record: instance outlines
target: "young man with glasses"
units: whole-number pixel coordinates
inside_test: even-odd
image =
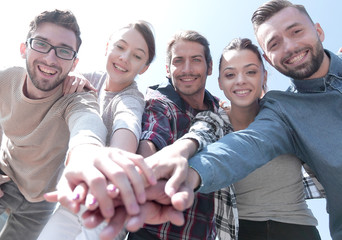
[[[106,137],[106,129],[101,119],[95,94],[91,92],[86,92],[63,95],[63,83],[69,74],[76,66],[78,61],[76,57],[81,43],[79,27],[73,14],[68,11],[55,10],[42,12],[31,23],[26,42],[21,44],[20,49],[22,57],[26,60],[26,69],[21,67],[13,67],[0,71],[0,124],[3,131],[3,136],[1,149],[0,176],[1,191],[0,204],[0,214],[7,210],[9,214],[7,222],[0,235],[0,239],[17,239],[36,240],[55,207],[55,203],[46,202],[43,195],[54,190],[65,166],[63,178],[73,176],[76,184],[84,181],[90,186],[89,191],[94,194],[99,204],[102,215],[106,218],[112,217],[114,213],[113,201],[107,193],[107,181],[115,182],[114,174],[104,176],[111,169],[119,170],[114,159],[125,161],[125,154],[113,148],[102,147]],[[133,192],[129,195],[130,203],[136,202]],[[121,176],[127,179],[126,174]]]

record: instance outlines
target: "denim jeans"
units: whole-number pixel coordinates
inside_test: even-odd
[[[10,180],[10,182],[5,183],[0,186],[3,192],[4,192],[4,196],[0,198],[0,214],[4,213],[7,209],[8,213],[8,218],[0,234],[0,240],[23,240],[21,239],[30,240],[36,240],[47,221],[54,210],[56,204],[45,201],[39,202],[30,202],[26,200],[19,190],[14,182]]]

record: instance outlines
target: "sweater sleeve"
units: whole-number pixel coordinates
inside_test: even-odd
[[[113,135],[116,130],[121,129],[127,129],[133,132],[137,139],[137,142],[139,142],[141,134],[141,128],[142,116],[144,109],[145,104],[142,93],[141,95],[125,95],[120,98],[118,102],[114,113],[111,136]]]
[[[73,103],[69,106],[66,114],[66,118],[69,128],[70,133],[69,150],[78,145],[85,144],[94,144],[100,146],[104,146],[107,132],[106,128],[103,123],[101,117],[99,113],[99,106],[97,102],[95,94],[88,92],[82,93],[74,93],[77,95],[74,99]]]
[[[197,114],[194,119],[191,127],[188,133],[184,135],[181,139],[193,139],[197,141],[199,145],[198,151],[202,150],[205,147],[210,144],[215,142],[221,138],[225,135],[233,131],[232,127],[229,121],[229,119],[225,111],[221,108],[219,108],[219,112],[215,113],[211,111],[204,111]]]
[[[291,132],[288,128],[275,109],[270,108],[261,110],[255,121],[246,129],[228,134],[215,143],[209,145],[189,160],[189,165],[201,176],[201,185],[199,191],[205,193],[215,191],[228,186],[240,180],[259,167],[265,164],[269,161],[280,155],[290,153],[296,155],[295,149],[293,148]]]

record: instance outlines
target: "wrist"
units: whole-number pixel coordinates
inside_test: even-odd
[[[189,167],[188,178],[188,182],[190,186],[194,191],[195,192],[199,189],[201,184],[201,180],[200,176],[196,170],[191,167]]]
[[[199,146],[198,142],[196,140],[192,139],[188,138],[190,139],[181,139],[178,141],[176,141],[177,145],[178,145],[177,148],[180,151],[181,155],[187,159],[190,159],[196,153]]]
[[[101,146],[99,146],[95,144],[81,144],[76,146],[75,146],[68,150],[67,154],[66,155],[65,165],[68,165],[72,159],[80,159],[84,160],[84,153],[88,153],[97,152],[97,149]],[[91,150],[94,149],[93,151]]]

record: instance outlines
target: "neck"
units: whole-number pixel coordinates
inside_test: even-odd
[[[203,111],[204,110],[208,110],[208,106],[204,103],[204,94],[200,95],[201,94],[198,94],[194,95],[190,95],[192,96],[186,95],[181,95],[181,98],[189,105],[194,109]]]
[[[242,130],[248,127],[250,123],[254,122],[255,117],[258,113],[260,108],[258,102],[256,101],[252,106],[246,107],[240,107],[232,104],[231,108],[228,114],[231,123],[233,127],[234,131]]]
[[[36,88],[29,77],[30,76],[26,76],[23,86],[23,93],[27,98],[36,100],[38,99],[42,99],[47,98],[51,96],[56,93],[62,84],[59,85],[53,89],[48,91],[43,91]]]
[[[324,51],[324,55],[323,60],[320,66],[320,67],[317,72],[316,72],[311,76],[307,79],[312,79],[321,78],[326,76],[329,70],[330,63],[330,59],[326,53]]]

